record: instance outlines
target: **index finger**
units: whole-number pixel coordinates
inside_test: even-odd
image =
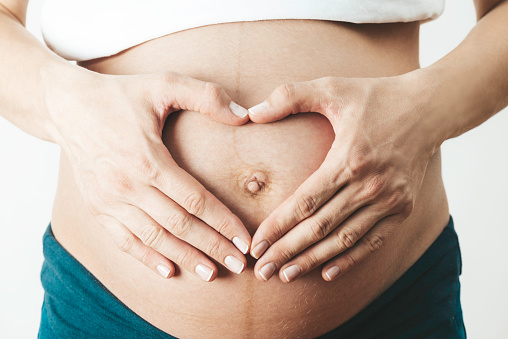
[[[262,222],[252,238],[251,255],[257,259],[265,252],[267,248],[279,239],[291,229],[303,220],[309,217],[341,189],[344,187],[347,181],[340,166],[336,164],[337,159],[336,150],[332,147],[321,166],[307,179],[299,186],[297,190],[269,215],[269,217]]]
[[[154,187],[158,189],[163,193],[185,209],[188,213],[197,217],[228,239],[244,254],[248,252],[251,241],[250,235],[241,220],[235,215],[197,180],[177,165],[170,155],[168,150],[164,147],[165,151],[167,155],[164,162],[167,164],[164,171],[160,173],[154,180]]]

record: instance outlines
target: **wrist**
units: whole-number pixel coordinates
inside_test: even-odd
[[[74,103],[74,99],[86,93],[86,84],[90,84],[93,80],[98,78],[100,74],[92,72],[82,68],[66,62],[45,63],[41,68],[39,75],[43,90],[42,98],[43,106],[40,115],[41,128],[45,134],[47,140],[61,145],[62,139],[62,129],[66,129],[65,124],[70,121],[77,120],[70,117],[73,113],[77,113],[77,107],[73,107]]]
[[[444,141],[457,135],[457,119],[453,119],[455,109],[451,104],[449,91],[446,90],[446,85],[440,76],[440,74],[433,69],[427,68],[421,68],[398,77],[404,92],[408,97],[411,102],[412,110],[417,117],[418,127],[425,139],[432,154],[437,151]]]

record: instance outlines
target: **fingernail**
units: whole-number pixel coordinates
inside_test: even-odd
[[[232,240],[233,244],[244,254],[246,254],[248,250],[248,245],[242,240],[238,237],[234,237]]]
[[[283,270],[283,274],[288,282],[292,281],[293,279],[301,273],[301,268],[297,265],[292,265]]]
[[[269,246],[269,245],[268,241],[265,240],[263,241],[257,245],[256,246],[251,252],[252,256],[256,259],[260,259],[259,258],[266,250]]]
[[[162,264],[160,264],[156,267],[159,273],[160,273],[162,277],[167,278],[169,276],[170,272],[170,268]]]
[[[195,269],[195,271],[202,279],[206,281],[210,281],[211,277],[213,274],[213,270],[207,266],[206,266],[202,264],[198,264]]]
[[[260,114],[262,113],[269,108],[269,104],[267,101],[263,101],[263,102],[248,109],[249,112],[254,115]]]
[[[241,273],[244,267],[244,263],[235,257],[230,255],[225,258],[225,262],[226,266],[236,273],[239,274]]]
[[[340,268],[338,266],[334,266],[330,268],[325,272],[325,274],[329,280],[333,280],[339,273],[340,272]]]
[[[246,117],[248,114],[248,110],[239,105],[232,101],[231,101],[229,105],[229,107],[232,113],[237,116],[237,117],[242,118]]]
[[[276,265],[273,263],[269,263],[265,265],[259,270],[259,273],[265,281],[269,281],[267,280],[270,279],[276,269]]]

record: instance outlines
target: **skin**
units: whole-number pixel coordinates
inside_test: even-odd
[[[153,265],[146,265],[158,275],[146,272],[144,267],[139,268],[131,258],[118,250],[114,245],[122,235],[115,231],[111,232],[114,242],[109,243],[94,239],[93,234],[102,239],[102,233],[92,229],[94,225],[87,218],[100,222],[96,215],[86,214],[75,214],[70,210],[71,218],[83,219],[83,229],[72,228],[68,231],[74,233],[77,244],[75,248],[81,248],[86,252],[91,253],[91,258],[95,253],[105,254],[84,262],[82,255],[76,256],[89,269],[93,263],[104,268],[102,273],[99,269],[90,269],[100,280],[108,282],[107,287],[129,307],[153,324],[169,333],[182,333],[189,337],[197,337],[204,333],[199,331],[203,324],[217,331],[209,336],[224,337],[226,333],[231,337],[240,337],[246,333],[255,334],[260,338],[279,333],[281,337],[287,334],[287,323],[294,334],[302,328],[306,329],[308,338],[330,330],[355,314],[392,283],[408,266],[401,267],[394,265],[398,272],[378,272],[372,274],[376,268],[381,266],[380,258],[390,259],[389,254],[395,253],[400,257],[407,252],[394,248],[393,244],[403,243],[411,245],[407,238],[412,237],[418,240],[413,243],[421,248],[411,253],[415,257],[405,263],[410,266],[425,249],[422,244],[429,245],[433,239],[428,234],[438,234],[438,232],[428,232],[425,239],[418,234],[421,228],[415,220],[427,225],[427,221],[420,218],[414,210],[407,220],[412,217],[412,222],[408,222],[413,228],[393,232],[391,237],[387,237],[377,254],[377,263],[374,255],[371,260],[365,260],[352,271],[334,284],[329,283],[321,278],[322,273],[316,269],[302,279],[300,275],[292,286],[282,285],[279,280],[273,279],[267,283],[252,284],[253,277],[250,273],[239,275],[224,271],[215,284],[203,284],[193,270],[197,263],[208,258],[199,257],[199,252],[181,257],[185,250],[184,244],[206,247],[211,246],[203,250],[202,255],[218,251],[229,251],[228,247],[214,247],[214,242],[199,243],[199,235],[207,231],[203,228],[195,227],[187,235],[186,241],[175,235],[182,243],[182,247],[174,249],[169,242],[151,243],[150,238],[126,237],[132,240],[138,238],[146,246],[143,253],[151,253],[151,249],[184,268],[182,275],[167,275],[173,278],[167,281],[159,278],[159,273]],[[162,197],[156,201],[150,199],[143,187],[155,187],[153,181],[147,183],[142,170],[147,167],[142,162],[137,164],[139,154],[151,154],[152,147],[159,142],[160,137],[158,133],[160,126],[154,127],[154,120],[159,123],[163,118],[156,114],[155,119],[153,113],[165,111],[165,107],[176,109],[181,106],[174,106],[176,97],[169,93],[183,81],[170,81],[171,77],[151,74],[149,78],[142,76],[105,76],[89,73],[81,70],[76,74],[76,68],[67,64],[25,34],[21,26],[14,19],[6,14],[4,21],[0,21],[2,27],[1,32],[11,29],[9,33],[1,36],[2,40],[9,43],[9,54],[2,55],[2,60],[7,60],[2,70],[9,82],[13,85],[11,93],[1,93],[2,112],[5,112],[7,118],[31,133],[37,133],[47,140],[58,142],[65,146],[67,142],[71,145],[62,153],[73,153],[77,155],[68,159],[73,165],[74,171],[73,176],[77,178],[81,175],[86,185],[81,184],[79,193],[85,197],[88,189],[92,198],[113,192],[112,198],[107,195],[95,205],[102,209],[111,208],[105,212],[121,222],[119,217],[132,227],[131,235],[135,231],[133,225],[138,224],[137,220],[120,208],[113,210],[109,204],[115,199],[119,207],[130,208],[133,202],[138,204],[138,209],[144,210],[150,204],[154,211],[164,210],[172,202]],[[368,107],[369,100],[360,101],[359,98],[371,99],[378,104],[387,94],[383,87],[396,91],[400,95],[407,95],[407,84],[418,84],[422,92],[414,91],[415,100],[409,100],[409,106],[420,104],[420,99],[427,104],[418,94],[437,95],[427,100],[437,104],[446,104],[442,96],[442,102],[435,101],[439,92],[428,90],[440,82],[435,79],[419,78],[420,82],[397,82],[397,86],[388,80],[403,78],[394,77],[383,80],[375,80],[369,85],[367,79],[328,78],[312,81],[310,86],[316,91],[311,91],[306,84],[303,92],[311,95],[293,96],[294,101],[287,97],[287,103],[298,103],[298,97],[303,98],[300,102],[302,107],[313,105],[316,97],[323,97],[322,92],[336,93],[330,96],[330,101],[338,101],[347,91],[351,110],[364,105]],[[349,126],[368,131],[373,140],[384,140],[383,135],[392,138],[391,129],[380,134],[387,124],[383,124],[372,115],[368,114],[370,110],[365,109],[363,113],[356,116],[361,119],[355,122],[352,114]],[[238,131],[257,128],[265,130],[271,129],[271,124],[264,125],[248,124],[237,128],[243,121],[233,120],[232,126],[216,124],[215,128],[227,127]],[[173,173],[168,162],[161,161],[160,157],[149,157],[154,163],[160,165],[155,172],[157,177],[162,172]],[[108,147],[115,154],[114,161],[106,164],[118,166],[104,169],[93,160],[113,157],[107,152]],[[343,133],[343,141],[351,145],[363,139],[360,133]],[[391,168],[391,172],[399,173],[398,180],[404,180],[404,162],[399,164],[395,160],[397,172]],[[167,229],[170,236],[174,232],[178,232],[178,228],[171,228],[169,224],[165,227],[157,222],[163,218],[151,218],[158,223],[151,226]],[[95,159],[82,152],[75,145],[83,145],[82,148],[89,147],[97,153]],[[222,201],[226,201],[228,190],[221,193],[216,185],[214,192]],[[191,309],[203,304],[213,306],[213,312]],[[263,98],[247,96],[246,105],[252,105]],[[94,131],[92,137],[80,132],[80,128],[85,124],[90,127],[86,131]],[[284,99],[277,110],[283,114],[271,116],[274,120],[288,113],[283,111]],[[111,178],[117,178],[119,172],[114,170],[119,167],[125,174],[122,180],[115,180],[111,184]],[[206,114],[206,110],[188,102],[187,107]],[[21,55],[31,55],[27,60],[9,57],[10,53]],[[443,116],[431,115],[444,121],[450,113],[442,108]],[[279,317],[272,319],[267,311],[271,309],[277,310]],[[141,89],[147,97],[156,99],[148,102],[138,96]],[[456,80],[461,71],[456,68],[456,74],[448,73],[449,79]],[[221,91],[217,90],[207,102],[215,102]],[[404,131],[400,131],[392,139],[402,138],[407,144],[407,138],[404,138]],[[286,176],[288,181],[293,177],[277,169],[272,173]],[[250,119],[256,122],[262,122],[263,114],[259,113],[259,119],[251,114]],[[300,322],[301,319],[308,319],[312,317],[315,321],[311,325]],[[34,101],[26,102],[26,91],[33,94]],[[284,120],[287,122],[305,119],[305,115],[299,115],[293,119]],[[119,241],[120,248],[128,252],[129,246],[122,245],[129,242]],[[465,98],[451,96],[452,100],[450,106]],[[223,263],[224,255],[215,255],[215,260],[219,263]],[[115,132],[103,127],[112,124],[118,126]],[[271,172],[267,177],[275,183],[285,182],[281,179],[275,181]],[[167,150],[159,149],[162,159],[167,157]],[[19,80],[20,69],[26,70],[26,76]],[[448,72],[451,64],[456,67],[456,61],[442,67]],[[428,191],[434,193],[436,188],[431,185],[426,185]],[[398,237],[405,232],[406,241],[398,241]],[[234,300],[242,300],[244,305],[251,309],[245,309]],[[373,119],[372,124],[378,128],[365,128],[370,123],[368,119]],[[458,109],[453,106],[454,117],[460,116]],[[223,314],[238,314],[238,317],[226,318]],[[253,219],[251,229],[257,228],[258,221]],[[227,103],[219,100],[219,106],[226,109]],[[435,206],[426,206],[420,204],[421,208],[433,210]],[[119,107],[117,114],[113,108],[104,111],[104,107],[115,107]],[[408,152],[419,150],[419,146],[413,149],[408,144]],[[103,184],[91,185],[95,181],[103,180]],[[359,181],[370,176],[362,176],[359,170]],[[439,219],[439,225],[429,221],[436,228],[443,223]],[[261,205],[270,210],[274,210],[271,205]],[[374,279],[359,279],[362,277],[373,278],[380,281],[370,282]],[[334,126],[334,132],[340,131],[340,126]],[[439,172],[435,161],[433,172]],[[495,67],[502,69],[502,63],[498,62]],[[71,241],[64,241],[65,246],[72,245]],[[224,116],[235,118],[228,111]],[[263,195],[260,193],[258,201],[263,202]],[[278,101],[268,99],[272,106]],[[89,236],[83,243],[81,235]],[[193,117],[204,118],[201,114],[197,113]],[[57,233],[57,240],[66,239],[58,237],[64,233]],[[270,79],[263,79],[263,84],[269,83]],[[191,299],[196,295],[204,300]],[[449,84],[443,76],[439,80]],[[441,77],[447,72],[436,72]],[[176,158],[176,152],[171,151],[171,156]],[[78,233],[86,227],[87,233]],[[424,194],[420,192],[417,197],[421,199]],[[423,84],[427,86],[427,91],[423,91]],[[138,107],[150,107],[144,111]],[[254,83],[247,87],[257,88]],[[292,193],[297,187],[290,186]],[[62,83],[63,78],[67,79],[63,87]],[[472,90],[484,87],[477,85]],[[190,86],[189,90],[193,90],[198,87]],[[242,221],[247,225],[247,220],[242,217]],[[296,300],[301,300],[301,305],[296,304]],[[494,73],[484,75],[486,79]],[[281,88],[292,88],[289,84]],[[141,256],[142,260],[152,256]],[[172,217],[169,212],[164,218]],[[273,187],[271,192],[279,193]],[[294,111],[304,111],[303,107]],[[95,144],[102,145],[99,147],[93,148]],[[316,293],[308,294],[309,289]],[[279,160],[279,164],[288,165]],[[427,197],[426,201],[435,201]],[[102,253],[95,247],[101,247]],[[214,265],[214,274],[218,270]],[[213,275],[210,281],[218,277]],[[348,299],[348,295],[352,295],[353,299]],[[206,186],[211,186],[211,179]],[[168,210],[174,214],[175,209]],[[255,277],[260,278],[258,271]],[[171,112],[170,119],[175,116]],[[208,114],[212,117],[220,115]],[[413,154],[414,158],[418,158],[417,154]],[[393,166],[391,161],[387,167]],[[96,275],[97,271],[104,275]],[[283,321],[283,329],[279,320]],[[228,87],[228,93],[233,93]],[[390,105],[388,111],[394,108]],[[192,115],[185,115],[191,119]],[[70,198],[64,195],[63,199]],[[491,98],[484,100],[490,102]],[[128,131],[123,135],[123,130]],[[69,251],[74,254],[79,252]],[[300,246],[299,242],[294,245]],[[142,200],[147,198],[148,202]],[[88,117],[86,121],[83,117]],[[58,138],[53,136],[63,136]],[[162,192],[163,188],[158,189]]]
[[[107,228],[118,246],[158,274],[171,278],[175,262],[194,273],[198,264],[208,266],[212,272],[208,282],[216,278],[217,268],[206,255],[224,264],[227,255],[235,256],[245,267],[246,260],[242,253],[251,248],[251,255],[259,259],[255,269],[256,278],[264,281],[258,270],[267,263],[274,262],[282,281],[288,281],[283,269],[293,265],[299,265],[298,278],[325,262],[322,273],[324,280],[331,280],[344,273],[382,246],[383,242],[411,212],[429,159],[443,141],[475,127],[506,106],[508,89],[506,60],[508,44],[505,24],[508,14],[507,1],[475,1],[479,23],[464,42],[447,56],[432,66],[400,76],[374,79],[352,79],[328,77],[302,83],[285,84],[277,88],[267,100],[268,110],[240,118],[230,110],[231,99],[219,85],[200,81],[175,73],[140,76],[109,76],[96,74],[68,64],[39,43],[24,29],[27,1],[2,0],[0,8],[0,41],[10,47],[2,56],[1,72],[12,86],[0,93],[2,115],[25,131],[44,140],[58,143],[71,157],[76,178],[87,207],[96,220]],[[332,148],[321,167],[261,224],[252,241],[241,221],[198,182],[178,167],[160,141],[162,123],[171,113],[182,109],[198,111],[222,123],[238,126],[250,120],[259,123],[271,122],[299,112],[319,112],[329,119],[341,144]],[[117,129],[128,133],[105,133],[103,126],[112,121],[121,122]],[[393,97],[409,98],[403,105],[393,106]],[[269,249],[259,252],[256,247],[266,239]],[[75,126],[101,132],[91,136]],[[472,69],[477,76],[473,79],[462,80]],[[238,250],[231,243],[235,237],[242,240]],[[340,274],[332,276],[328,269],[338,266]],[[26,102],[24,95],[32,92],[34,100]],[[196,234],[206,234],[207,242],[203,242]],[[94,88],[95,92],[83,93],[82,88]],[[158,265],[163,265],[168,269],[161,274]],[[24,54],[32,56],[29,60],[18,58]],[[79,90],[69,90],[69,83],[75,85]],[[24,77],[19,77],[19,69],[24,69]],[[163,214],[156,206],[166,206]],[[488,35],[491,31],[499,32],[495,37]],[[71,117],[69,111],[80,112]],[[476,48],[481,40],[483,48]],[[183,232],[190,227],[194,232]],[[487,58],[493,62],[482,63]]]
[[[175,272],[174,262],[206,281],[213,281],[217,275],[217,267],[209,258],[214,259],[237,274],[244,270],[251,237],[240,219],[190,175],[178,167],[161,140],[162,128],[167,117],[176,110],[194,110],[224,124],[241,125],[249,120],[245,109],[236,105],[221,87],[214,83],[201,81],[173,72],[167,72],[147,75],[109,76],[92,72],[70,64],[50,51],[27,32],[23,26],[27,1],[3,2],[0,8],[0,44],[10,46],[2,49],[0,71],[9,87],[4,87],[0,95],[0,110],[5,118],[32,135],[58,144],[70,158],[76,180],[87,207],[93,218],[107,230],[119,248],[141,262],[157,274],[170,279]],[[23,97],[30,92],[33,100],[27,102]],[[115,124],[116,130],[103,128]],[[25,60],[19,55],[30,55]],[[24,77],[18,77],[22,69]]]
[[[327,282],[336,279],[381,248],[384,242],[411,213],[429,160],[444,141],[460,135],[485,121],[508,104],[508,65],[506,59],[508,52],[508,1],[476,1],[476,6],[479,22],[464,41],[447,56],[430,66],[400,76],[370,79],[327,77],[307,82],[285,84],[280,86],[260,105],[249,109],[250,120],[259,123],[269,123],[300,112],[317,112],[323,114],[332,124],[338,142],[334,144],[320,168],[262,222],[252,239],[251,255],[259,259],[255,267],[256,278],[266,282],[278,268],[280,281],[291,282],[323,264],[322,276]]]

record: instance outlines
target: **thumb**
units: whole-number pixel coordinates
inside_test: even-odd
[[[178,110],[190,110],[198,112],[208,116],[218,122],[230,125],[241,125],[248,121],[249,119],[247,110],[233,101],[220,84],[198,80],[194,78],[176,73],[165,74],[164,87],[161,94],[164,102],[164,108],[166,115]]]
[[[265,123],[280,120],[291,114],[307,112],[319,112],[321,103],[320,97],[324,96],[317,83],[313,81],[290,83],[278,86],[269,96],[266,100],[259,104],[248,109],[250,119],[257,123]]]

